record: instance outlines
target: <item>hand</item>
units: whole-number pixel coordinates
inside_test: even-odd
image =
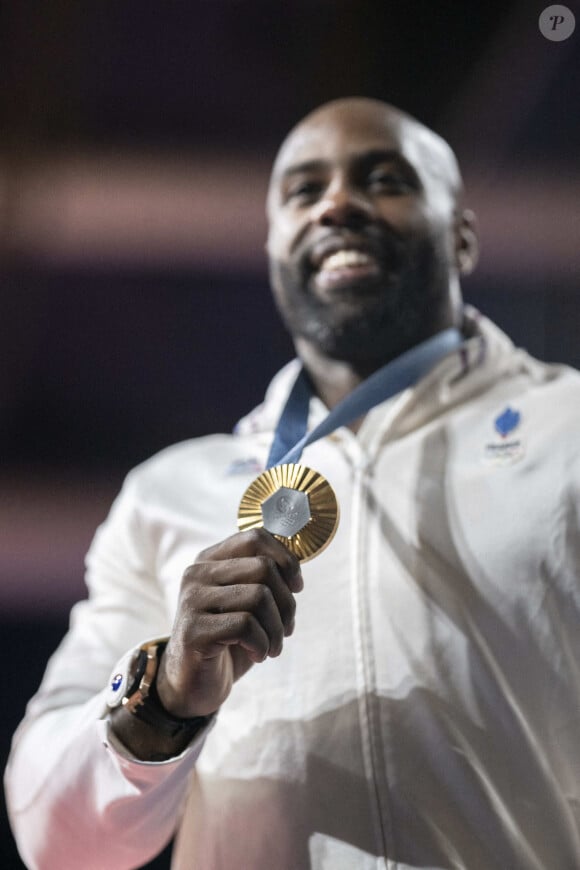
[[[238,533],[201,552],[195,562],[184,572],[173,630],[162,659],[157,679],[157,690],[163,706],[175,716],[186,717],[206,715],[215,711],[229,695],[233,684],[256,663],[281,654],[284,638],[294,631],[295,600],[293,594],[304,588],[299,562],[293,554],[263,528]]]

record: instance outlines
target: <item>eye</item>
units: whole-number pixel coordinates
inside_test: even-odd
[[[391,195],[403,195],[415,189],[415,185],[399,170],[395,168],[377,168],[370,173],[367,180],[367,186],[371,191],[379,193],[385,193]]]
[[[285,202],[296,201],[300,204],[310,202],[316,199],[320,194],[323,188],[323,184],[319,181],[311,179],[298,181],[288,187],[285,196]]]

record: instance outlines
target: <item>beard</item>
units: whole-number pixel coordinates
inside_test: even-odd
[[[295,263],[270,260],[270,276],[277,306],[286,327],[294,338],[301,337],[318,348],[326,356],[365,368],[373,368],[395,357],[424,340],[443,327],[449,308],[449,272],[448,259],[442,240],[438,245],[432,238],[424,238],[411,244],[395,239],[378,251],[379,273],[361,280],[355,279],[324,291],[317,287],[313,271],[307,256],[297,256]]]

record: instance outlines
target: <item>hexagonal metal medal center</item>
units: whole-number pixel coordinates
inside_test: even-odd
[[[264,528],[271,533],[290,538],[304,528],[311,518],[310,503],[306,493],[283,486],[261,503],[261,509]]]

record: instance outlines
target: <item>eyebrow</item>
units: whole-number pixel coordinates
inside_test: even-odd
[[[360,165],[371,165],[382,162],[395,162],[415,174],[411,166],[401,153],[401,152],[395,149],[372,149],[353,156],[353,163]],[[331,162],[321,159],[316,159],[294,164],[286,168],[281,174],[281,181],[298,174],[311,172],[322,171],[329,168]]]

